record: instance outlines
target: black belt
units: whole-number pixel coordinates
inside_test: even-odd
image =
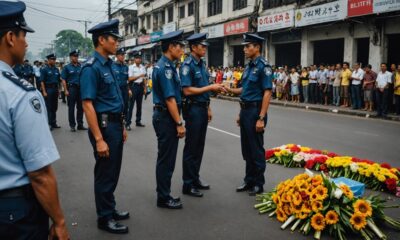
[[[167,107],[160,105],[154,105],[153,108],[154,111],[160,111],[161,112],[169,110],[167,108]]]
[[[49,83],[51,84],[45,84],[45,87],[48,88],[58,88],[58,84],[52,83],[53,84]]]
[[[124,115],[121,113],[98,113],[97,116],[99,121],[105,118],[102,117],[106,117],[109,122],[117,122],[122,123],[124,119]]]
[[[0,198],[8,198],[19,197],[23,197],[30,198],[34,196],[33,190],[30,184],[19,187],[13,188],[0,191]]]
[[[260,106],[262,105],[261,101],[249,102],[242,102],[241,100],[240,105],[241,109],[256,108],[262,107]]]
[[[199,106],[207,108],[208,106],[209,108],[210,102],[211,101],[204,102],[192,101],[187,102],[190,104]]]

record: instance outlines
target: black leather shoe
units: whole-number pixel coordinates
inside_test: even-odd
[[[192,185],[194,186],[194,187],[200,190],[208,190],[210,189],[210,185],[206,183],[201,181],[200,179],[199,181],[198,181]]]
[[[170,199],[166,201],[161,200],[157,200],[157,207],[161,208],[174,209],[181,209],[183,206],[181,202],[179,201],[175,201],[174,199]]]
[[[181,201],[180,197],[171,197],[171,199],[177,202],[180,202]]]
[[[127,127],[126,125],[126,130],[129,131],[131,131],[131,128],[129,124]]]
[[[82,125],[81,125],[76,128],[79,130],[89,130],[87,128]]]
[[[184,185],[182,192],[183,194],[188,195],[194,197],[203,197],[203,193],[200,192],[197,188],[191,187],[185,187]]]
[[[263,191],[263,187],[255,186],[248,191],[249,196],[256,196],[254,195],[259,194],[263,193],[264,189]]]
[[[243,192],[248,190],[252,188],[252,185],[245,183],[242,184],[242,185],[236,188],[236,192]]]
[[[125,220],[130,218],[130,216],[129,212],[125,211],[118,211],[116,210],[113,214],[113,218],[118,221],[119,220]]]
[[[115,221],[114,219],[109,219],[111,220],[102,221],[104,220],[98,220],[98,228],[105,231],[116,234],[125,234],[129,232],[128,227]]]
[[[56,124],[51,126],[53,129],[57,129],[62,127]]]
[[[145,125],[141,123],[136,123],[136,126],[139,127],[145,127]]]
[[[75,127],[71,127],[70,130],[72,132],[76,132],[76,131]]]

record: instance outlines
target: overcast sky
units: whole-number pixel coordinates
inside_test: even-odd
[[[50,42],[55,39],[55,35],[60,31],[66,29],[73,29],[84,35],[84,22],[80,23],[73,20],[87,20],[93,22],[88,24],[88,28],[100,22],[107,20],[107,0],[26,0],[27,9],[24,15],[27,23],[31,27],[35,30],[35,33],[30,33],[26,36],[29,44],[28,51],[30,51],[34,54],[38,54],[42,49],[50,46]],[[137,1],[133,0],[112,0],[112,12],[119,8],[120,8]],[[136,8],[136,4],[132,4],[128,8],[132,9]]]

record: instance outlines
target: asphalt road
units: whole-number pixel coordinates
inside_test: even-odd
[[[244,193],[235,193],[235,187],[241,183],[244,173],[244,162],[241,157],[239,129],[234,122],[240,108],[237,103],[214,99],[211,105],[215,116],[208,131],[205,153],[201,173],[202,178],[211,185],[211,190],[204,191],[205,195],[202,199],[181,196],[184,206],[183,210],[170,210],[156,208],[155,177],[156,149],[156,138],[151,122],[152,107],[151,100],[146,100],[144,104],[143,122],[146,128],[133,128],[125,145],[122,171],[116,195],[118,209],[131,211],[131,219],[123,222],[130,227],[130,233],[126,235],[113,235],[97,229],[93,187],[93,171],[94,161],[90,144],[86,132],[69,133],[66,113],[67,109],[61,102],[58,113],[58,122],[63,128],[52,131],[62,158],[54,164],[56,170],[61,198],[72,239],[152,239],[173,240],[188,239],[194,240],[213,239],[312,239],[312,236],[304,237],[298,233],[291,233],[290,230],[281,231],[279,222],[264,215],[260,215],[252,208],[256,200]],[[266,149],[288,143],[295,143],[321,149],[327,149],[345,155],[355,156],[400,166],[400,153],[399,146],[400,124],[382,120],[366,119],[270,106],[269,119],[265,137]],[[276,184],[301,172],[301,169],[289,169],[276,165],[267,165],[265,191],[271,190]],[[181,195],[182,157],[183,141],[180,141],[177,162],[172,184],[173,196]],[[400,239],[400,232],[388,231],[388,239]],[[396,209],[389,212],[390,216],[400,216],[400,210]],[[400,204],[400,199],[391,198],[389,204]],[[389,196],[382,193],[383,198]]]

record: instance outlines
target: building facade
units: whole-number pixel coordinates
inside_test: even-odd
[[[114,19],[118,19],[120,23],[119,26],[119,33],[123,36],[123,40],[120,43],[120,47],[124,47],[128,49],[130,49],[134,48],[137,44],[137,40],[138,30],[139,30],[138,25],[137,10],[125,9],[119,9],[119,10],[111,14],[112,18]]]

